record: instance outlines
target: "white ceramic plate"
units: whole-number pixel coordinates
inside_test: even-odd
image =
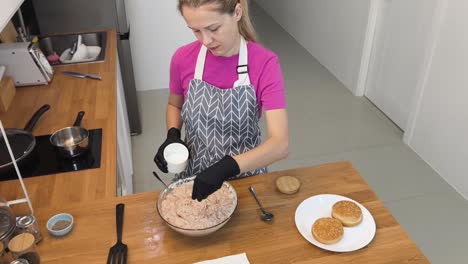
[[[376,225],[373,217],[367,209],[359,203],[349,198],[343,196],[331,194],[321,194],[306,199],[297,207],[295,215],[295,221],[297,229],[305,239],[317,247],[327,250],[337,252],[346,252],[358,250],[371,242],[376,232]],[[362,211],[363,215],[363,219],[361,223],[354,227],[344,227],[344,234],[342,239],[338,243],[330,245],[323,244],[317,241],[312,235],[311,229],[313,224],[318,218],[327,217],[331,217],[332,208],[333,204],[341,200],[349,200],[358,204]]]

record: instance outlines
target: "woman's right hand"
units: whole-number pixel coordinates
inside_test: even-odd
[[[163,152],[167,145],[174,143],[180,143],[184,145],[186,144],[181,140],[181,134],[180,129],[173,127],[168,130],[166,139],[163,143],[159,148],[154,158],[154,161],[160,170],[165,173],[168,173],[167,164],[166,160],[165,160]]]

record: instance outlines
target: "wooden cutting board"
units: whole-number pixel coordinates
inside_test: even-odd
[[[16,42],[17,38],[18,35],[14,26],[12,22],[10,21],[5,27],[1,33],[0,34],[0,42],[5,43],[9,43]]]

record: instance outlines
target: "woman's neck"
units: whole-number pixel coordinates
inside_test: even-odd
[[[240,44],[241,36],[242,35],[238,34],[235,41],[234,40],[234,44],[231,49],[227,53],[222,56],[224,57],[230,57],[238,54],[240,49],[239,50]]]

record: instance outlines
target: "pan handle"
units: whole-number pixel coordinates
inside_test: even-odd
[[[26,125],[24,129],[25,130],[31,133],[35,125],[39,119],[42,115],[43,114],[50,109],[50,105],[49,104],[45,104],[38,110],[37,110]]]
[[[84,111],[80,111],[78,114],[74,123],[73,126],[81,126],[81,124],[83,117],[85,113]]]

